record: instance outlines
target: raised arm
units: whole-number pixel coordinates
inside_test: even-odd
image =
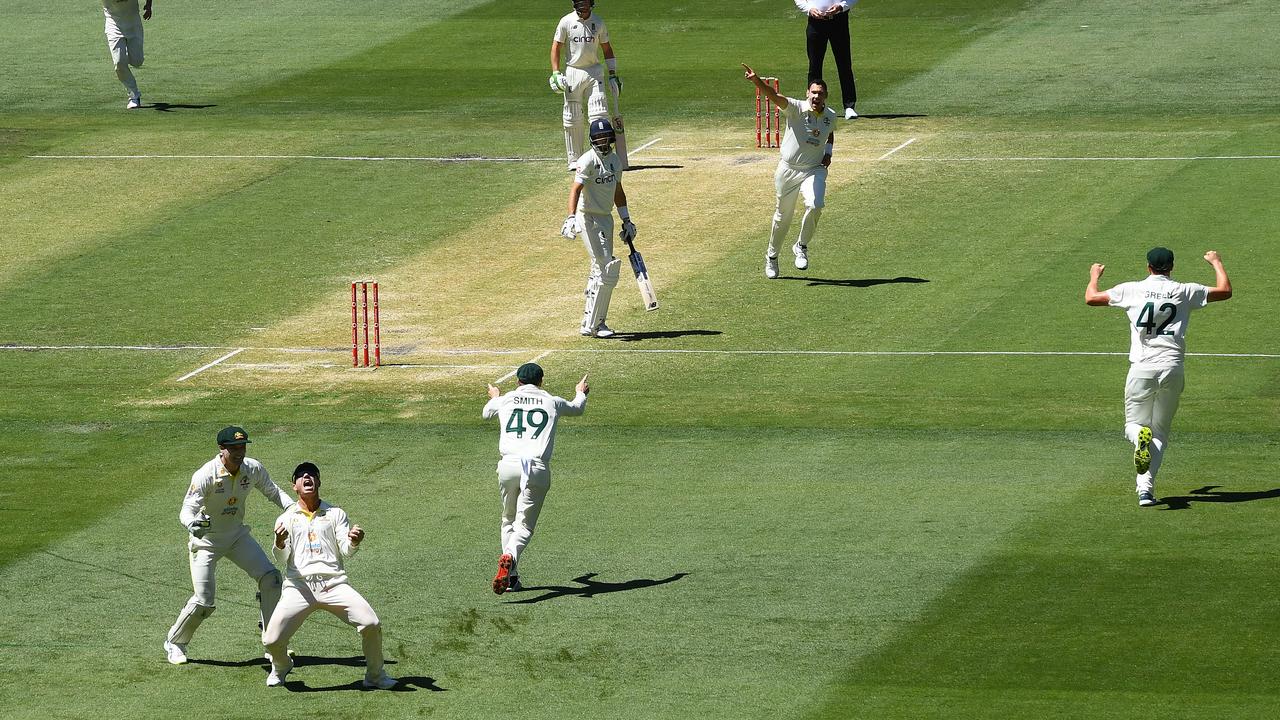
[[[774,104],[781,108],[786,108],[789,104],[787,98],[774,90],[771,86],[758,76],[756,72],[750,67],[744,63],[742,63],[745,73],[745,77],[764,93]]]
[[[1210,289],[1206,296],[1207,303],[1229,299],[1233,293],[1231,283],[1217,251],[1210,250],[1204,255],[1204,259],[1212,266],[1215,272],[1215,286]]]
[[[1110,302],[1110,296],[1105,292],[1098,291],[1098,282],[1106,268],[1103,264],[1093,263],[1090,269],[1090,279],[1085,291],[1084,297],[1087,305],[1094,306],[1107,306]]]

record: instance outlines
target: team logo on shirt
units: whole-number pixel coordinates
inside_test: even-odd
[[[247,489],[250,483],[249,477],[242,477],[239,482],[241,489]]]
[[[308,531],[308,541],[313,543],[316,542],[317,538],[316,534],[312,531]]]
[[[235,506],[238,502],[238,498],[233,495],[227,499],[227,506]]]
[[[221,480],[215,480],[214,491],[216,493],[224,493],[225,489],[223,485]]]

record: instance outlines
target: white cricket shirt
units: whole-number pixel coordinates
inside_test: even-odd
[[[579,197],[578,212],[597,215],[609,215],[613,212],[616,188],[622,170],[619,158],[611,146],[609,154],[602,157],[593,149],[589,150],[581,156],[575,164],[575,181],[583,185],[583,190]]]
[[[140,20],[140,7],[139,0],[102,0],[104,9],[116,21],[126,21]]]
[[[193,474],[190,486],[183,501],[179,517],[184,527],[199,518],[202,513],[209,518],[210,524],[207,534],[201,539],[191,537],[191,546],[196,547],[221,546],[235,541],[248,528],[244,524],[245,510],[250,491],[255,488],[280,508],[287,506],[290,498],[271,479],[263,465],[254,458],[245,457],[236,475],[230,474],[223,465],[220,456],[216,456]]]
[[[562,18],[557,27],[553,40],[560,43],[566,48],[567,56],[566,66],[584,69],[597,65],[602,61],[600,53],[600,44],[610,42],[609,35],[604,22],[593,13],[584,21],[580,20],[576,12],[571,12]]]
[[[276,520],[274,528],[284,528],[289,532],[283,550],[272,543],[272,551],[277,561],[285,563],[287,578],[302,581],[321,576],[331,582],[346,580],[343,558],[351,557],[359,547],[350,541],[349,534],[352,525],[345,511],[322,500],[313,515],[298,503],[291,504]]]
[[[796,6],[803,11],[816,10],[822,12],[826,12],[832,9],[843,5],[845,10],[851,8],[858,0],[795,0]]]
[[[552,455],[557,422],[560,416],[578,416],[584,413],[587,396],[579,391],[571,402],[553,395],[533,384],[525,384],[499,397],[490,399],[483,408],[481,416],[485,419],[499,417],[500,432],[499,451],[502,456],[536,460],[548,467]]]
[[[1201,284],[1176,282],[1164,275],[1151,274],[1145,280],[1122,283],[1107,291],[1110,305],[1124,309],[1130,321],[1131,343],[1129,358],[1131,363],[1157,367],[1167,367],[1181,364],[1185,356],[1186,335],[1190,312],[1206,305],[1209,288]]]
[[[835,129],[838,117],[835,111],[828,104],[821,113],[814,113],[810,108],[809,101],[787,97],[788,104],[783,114],[786,119],[786,128],[783,134],[781,149],[781,160],[796,169],[809,169],[820,166],[823,157],[826,153],[825,147],[828,138]]]

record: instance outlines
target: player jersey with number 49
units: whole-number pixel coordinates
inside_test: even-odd
[[[1175,282],[1165,275],[1153,274],[1141,281],[1123,283],[1107,291],[1112,306],[1124,308],[1130,320],[1131,338],[1130,363],[1152,366],[1165,367],[1181,364],[1185,353],[1186,335],[1190,312],[1206,305],[1209,288],[1200,284]]]
[[[482,412],[482,417],[488,419],[498,416],[500,424],[499,452],[505,457],[511,456],[539,460],[544,466],[549,464],[552,454],[557,420],[561,416],[579,416],[585,411],[586,395],[578,392],[573,401],[554,396],[534,384],[525,384],[508,393],[489,400]]]

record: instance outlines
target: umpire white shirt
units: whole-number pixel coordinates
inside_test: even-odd
[[[783,162],[795,169],[802,170],[819,167],[826,152],[825,147],[828,138],[835,129],[838,117],[835,112],[828,104],[821,113],[813,112],[808,101],[787,97],[787,106],[784,112],[786,119],[786,126],[781,145],[781,158]]]

